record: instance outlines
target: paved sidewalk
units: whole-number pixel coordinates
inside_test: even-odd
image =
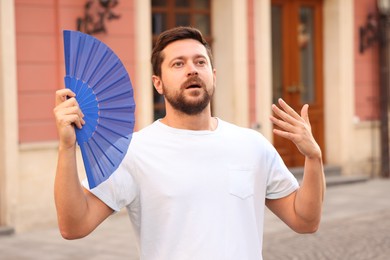
[[[267,211],[266,215],[263,256],[265,260],[302,259],[318,260],[325,259],[381,260],[389,259],[390,251],[390,180],[375,179],[364,182],[329,187],[327,191],[322,222],[320,229],[316,234],[308,235],[298,235],[291,231],[278,219],[271,213]],[[52,260],[79,259],[122,259],[137,260],[136,248],[132,242],[134,237],[126,214],[119,214],[111,217],[89,236],[80,240],[68,241],[61,238],[57,228],[48,229],[7,236],[0,236],[0,259],[9,260],[43,260],[48,259]]]
[[[377,179],[364,182],[331,187],[327,189],[322,220],[319,231],[315,234],[303,235],[296,234],[279,221],[273,214],[267,211],[266,220],[263,254],[265,260],[281,260],[285,259],[304,260],[381,260],[390,259],[390,180]]]

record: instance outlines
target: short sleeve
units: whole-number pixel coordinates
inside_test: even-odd
[[[119,211],[133,202],[132,201],[138,196],[139,191],[138,186],[130,172],[130,168],[123,161],[116,170],[107,180],[103,182],[99,185],[92,189],[89,189],[88,180],[84,179],[82,183],[84,187],[104,202],[104,203],[115,211]],[[124,160],[126,160],[126,156]]]
[[[269,175],[267,180],[266,199],[276,199],[284,197],[290,194],[299,188],[298,182],[294,175],[289,171],[279,154],[274,150],[273,158],[271,159]]]

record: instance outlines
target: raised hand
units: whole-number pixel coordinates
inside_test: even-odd
[[[309,158],[321,158],[321,151],[319,146],[312,135],[308,112],[309,107],[306,103],[301,110],[301,116],[297,113],[285,102],[281,99],[279,99],[278,102],[281,108],[281,109],[273,103],[272,110],[278,118],[274,116],[270,116],[270,120],[281,129],[274,129],[273,131],[275,134],[292,141],[303,155]]]
[[[75,143],[76,139],[74,127],[75,126],[81,129],[85,122],[83,119],[84,115],[81,110],[76,99],[75,100],[75,95],[71,90],[67,89],[63,89],[56,91],[56,106],[53,110],[56,120],[56,124],[60,140],[60,145],[67,147],[72,147]]]

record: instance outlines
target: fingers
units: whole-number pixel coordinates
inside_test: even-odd
[[[279,109],[274,105],[273,104],[272,109],[276,115],[277,114],[281,119],[276,118],[276,117],[271,115],[270,118],[271,122],[282,129],[288,132],[289,132],[293,131],[294,125],[288,122],[288,119],[289,115],[281,113],[280,114],[280,109]],[[278,132],[280,132],[279,130]]]
[[[73,123],[75,124],[77,128],[81,129],[82,127],[85,123],[84,118],[83,120],[84,115],[79,108],[78,105],[74,105],[74,106],[67,107],[65,108],[61,111],[62,115],[62,120],[63,120],[70,123],[64,123],[67,125]]]
[[[306,104],[302,107],[301,112],[301,116],[305,121],[306,123],[310,125],[310,122],[308,112],[309,106],[310,105]]]
[[[278,103],[279,103],[282,109],[281,109],[277,106],[274,103],[272,106],[272,110],[276,116],[278,116],[280,119],[275,118],[277,117],[271,116],[271,121],[280,127],[284,129],[288,130],[287,128],[291,126],[296,126],[302,124],[303,120],[290,106],[281,99],[279,99]]]
[[[273,132],[277,135],[292,141],[297,147],[302,154],[310,158],[319,157],[321,156],[321,151],[313,136],[311,132],[311,127],[308,112],[309,106],[306,104],[302,107],[300,115],[297,113],[288,105],[282,100],[280,98],[278,102],[281,107],[281,109],[276,106],[277,105],[272,105],[272,110],[275,114],[275,116],[270,116],[271,122],[280,128],[280,129],[273,128]]]
[[[273,129],[273,133],[279,136],[289,140],[295,142],[296,136],[296,134],[291,133],[291,132],[279,130],[280,129]]]
[[[307,104],[304,105],[301,110],[301,116],[283,100],[280,98],[278,102],[282,109],[273,104],[272,107],[273,112],[284,121],[289,123],[293,125],[301,125],[302,123],[306,123],[310,125],[309,117],[308,115],[308,111],[309,105]]]
[[[286,103],[283,99],[279,98],[278,101],[279,104],[283,110],[284,111],[293,118],[299,120],[301,118],[297,112]]]
[[[281,108],[277,107],[276,105],[272,105],[272,110],[276,116],[271,115],[270,119],[274,125],[278,126],[281,129],[274,129],[274,133],[280,136],[288,139],[294,142],[301,139],[303,134],[306,130],[310,130],[310,125],[308,117],[308,105],[304,105],[301,111],[301,115],[295,112],[295,110],[290,107],[286,102],[279,98],[278,102]]]
[[[63,102],[69,97],[74,97],[76,96],[75,93],[70,90],[70,89],[65,88],[63,89],[57,90],[56,93],[55,97],[56,99],[56,106],[57,106]]]
[[[69,106],[65,106],[67,107],[61,106],[57,106],[54,110],[54,112],[56,119],[58,127],[65,127],[69,126],[73,124],[78,128],[81,129],[85,122],[83,118],[84,116],[80,109],[79,109],[78,105],[73,105]],[[65,101],[69,103],[68,101],[72,101],[70,100]],[[60,104],[63,105],[65,102]]]
[[[53,110],[59,127],[68,126],[72,124],[76,124],[76,127],[81,128],[85,123],[84,118],[83,120],[84,115],[81,110],[73,92],[68,89],[62,89],[57,91],[56,92],[56,106]]]

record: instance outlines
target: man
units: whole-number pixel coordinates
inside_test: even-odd
[[[321,151],[311,133],[307,104],[303,107],[300,116],[283,101],[279,100],[280,108],[273,104],[272,109],[278,118],[271,116],[271,120],[281,130],[273,130],[276,134],[294,142],[306,159],[303,181],[300,187],[271,144],[259,133],[253,130],[237,127],[211,115],[210,102],[216,86],[216,71],[213,66],[210,48],[198,30],[186,27],[177,27],[161,34],[152,53],[153,76],[152,81],[157,91],[165,97],[166,116],[134,134],[125,158],[119,167],[109,179],[90,191],[86,182],[80,185],[76,168],[75,138],[74,125],[80,129],[84,124],[83,115],[78,106],[74,93],[67,89],[57,91],[55,113],[60,140],[57,172],[55,182],[55,197],[59,226],[62,236],[67,239],[84,237],[94,230],[101,222],[114,212],[126,207],[137,234],[141,259],[173,260],[178,259],[222,259],[261,259],[264,213],[265,205],[296,232],[303,233],[315,232],[319,225],[325,187]]]

